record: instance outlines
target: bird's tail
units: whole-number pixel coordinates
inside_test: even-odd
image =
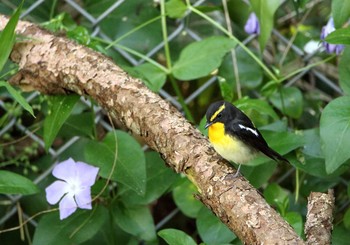
[[[268,148],[268,150],[264,152],[265,155],[274,160],[277,162],[281,162],[290,164],[290,162],[285,158],[275,151],[270,148]]]

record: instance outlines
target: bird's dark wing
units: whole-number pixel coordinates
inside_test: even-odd
[[[248,122],[239,121],[235,121],[228,125],[228,130],[232,132],[236,137],[252,148],[257,150],[263,153],[264,154],[277,162],[281,162],[280,161],[289,163],[290,162],[275,151],[269,147],[267,143],[259,131],[254,127],[252,123]]]

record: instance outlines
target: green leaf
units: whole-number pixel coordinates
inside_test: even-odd
[[[304,155],[304,158],[302,158],[304,161],[302,163],[298,161],[293,162],[293,166],[304,172],[309,174],[313,176],[322,177],[327,177],[329,176],[326,171],[325,164],[325,160],[324,158],[320,158],[314,157],[308,155]]]
[[[115,202],[112,206],[112,212],[114,220],[119,227],[126,232],[136,236],[141,239],[148,241],[152,241],[156,239],[156,235],[154,223],[153,218],[150,211],[148,207],[144,206],[132,207],[128,206],[128,207],[124,206],[121,202]]]
[[[278,120],[279,118],[275,111],[273,109],[271,105],[266,101],[258,99],[253,99],[246,97],[243,98],[236,101],[235,102],[235,106],[236,106],[241,110],[245,112],[249,117],[253,119],[253,121],[257,126],[260,125],[266,125],[269,121],[269,119]]]
[[[341,28],[334,31],[329,34],[325,39],[326,42],[333,44],[350,44],[350,27],[346,27],[348,28]]]
[[[178,61],[174,65],[172,71],[175,77],[180,80],[190,80],[206,76],[212,72],[219,67],[225,54],[237,45],[233,40],[228,38],[220,36],[214,36],[203,40],[192,43],[184,48],[181,53]]]
[[[111,177],[111,179],[123,184],[136,192],[140,195],[144,195],[146,186],[146,166],[144,153],[140,145],[135,139],[125,132],[121,131],[116,131],[117,143],[115,140],[114,132],[108,133],[102,142],[90,141],[85,148],[85,160],[89,163],[100,168],[100,176],[107,178],[109,177],[115,158],[115,152],[117,146],[117,160],[115,169]]]
[[[20,5],[18,7],[15,12],[9,20],[2,32],[0,34],[0,71],[2,70],[6,62],[7,61],[13,46],[15,42],[16,32],[15,34],[15,29],[17,25],[22,7],[24,1],[22,1]]]
[[[253,10],[257,16],[259,20],[260,26],[260,33],[259,37],[260,49],[264,50],[266,44],[271,35],[271,32],[273,28],[274,20],[274,16],[275,12],[278,8],[282,1],[278,0],[268,0],[270,1],[262,0],[251,0],[250,2],[252,6]]]
[[[273,183],[269,185],[268,186],[264,191],[264,196],[266,200],[269,204],[277,207],[280,213],[281,213],[283,217],[289,207],[289,203],[288,192],[281,187],[277,184],[275,183]]]
[[[171,0],[165,3],[165,7],[167,15],[171,18],[180,18],[184,15],[186,10],[187,10],[186,4],[181,0]]]
[[[132,69],[136,72],[135,76],[141,78],[147,87],[154,92],[158,92],[162,88],[166,81],[166,78],[167,74],[162,70],[154,65],[149,63],[146,63],[133,68]]]
[[[4,81],[0,81],[0,87],[4,86],[7,90],[16,101],[27,111],[34,117],[35,117],[34,113],[32,108],[21,94],[12,87],[11,85]]]
[[[264,85],[261,89],[261,93],[266,97],[269,97],[275,93],[276,93],[278,88],[281,87],[281,82],[279,81],[272,80],[270,81],[265,84]]]
[[[82,244],[85,245],[110,245],[114,244],[121,245],[138,245],[139,243],[138,239],[134,236],[132,236],[121,229],[118,225],[113,222],[113,217],[112,215],[108,215],[108,219],[98,231],[97,234],[87,241]]]
[[[91,42],[91,37],[88,30],[85,27],[81,26],[76,26],[75,28],[66,32],[67,37],[74,40],[79,43],[86,46],[90,44]]]
[[[302,149],[303,156],[305,160],[300,164],[299,161],[295,161],[295,167],[311,175],[321,177],[326,177],[327,175],[325,167],[325,161],[321,147],[321,142],[319,132],[319,128],[315,128],[313,129],[305,130],[302,132],[304,136],[305,143]]]
[[[198,244],[193,240],[193,238],[188,235],[184,232],[180,230],[172,229],[164,229],[160,231],[159,230],[158,235],[161,237],[170,245],[194,245]]]
[[[284,217],[284,218],[294,229],[299,236],[302,236],[303,232],[303,223],[301,214],[300,214],[296,212],[288,212]]]
[[[227,5],[230,17],[230,18],[233,22],[239,26],[244,26],[249,15],[251,11],[251,7],[246,2],[242,1],[227,1]],[[220,10],[222,11],[222,6]]]
[[[338,176],[343,173],[345,169],[340,168],[331,174],[331,175],[326,172],[325,159],[321,147],[321,141],[320,137],[319,128],[313,128],[315,129],[305,130],[302,132],[304,136],[305,143],[302,149],[302,153],[304,154],[301,159],[301,162],[297,161],[293,161],[293,165],[299,169],[313,176],[320,177],[325,178],[323,177],[328,177]]]
[[[266,158],[264,158],[263,161],[256,166],[248,166],[252,164],[250,162],[249,165],[244,165],[240,168],[245,178],[247,178],[252,185],[256,188],[259,188],[266,184],[267,182],[275,172],[277,165],[277,163],[273,161]]]
[[[49,21],[42,23],[41,22],[41,26],[50,31],[55,32],[71,30],[75,28],[76,28],[77,24],[72,18],[71,15],[65,12],[63,12],[54,17],[51,17]]]
[[[273,123],[262,126],[259,127],[259,130],[273,131],[275,132],[288,131],[288,129],[287,120],[283,119],[282,120],[278,120],[273,122]]]
[[[341,181],[340,178],[322,178],[311,176],[304,175],[305,177],[302,184],[300,186],[300,196],[306,196],[310,195],[310,192],[326,192],[331,188],[335,188],[339,183]]]
[[[348,0],[332,0],[332,16],[334,20],[334,22],[335,28],[339,28],[349,19],[350,15],[350,1]]]
[[[332,173],[348,160],[350,157],[350,140],[350,97],[344,96],[336,99],[330,102],[325,108],[322,113],[320,121],[320,133],[321,139],[323,146],[323,151],[325,156],[326,162],[326,169],[327,173]]]
[[[349,67],[350,61],[350,48],[346,47],[343,53],[340,58],[339,65],[339,80],[340,86],[346,95],[350,95],[350,65]]]
[[[334,227],[332,233],[332,239],[331,244],[334,245],[341,245],[348,244],[349,242],[349,230],[347,229],[342,225],[338,225]]]
[[[218,83],[220,88],[221,96],[224,100],[229,101],[233,101],[235,96],[234,95],[235,93],[233,92],[237,89],[235,89],[233,84],[225,79],[224,77],[218,76],[217,75]]]
[[[286,154],[298,148],[299,147],[304,146],[305,140],[304,141],[304,136],[301,134],[294,133],[290,132],[278,132],[263,130],[265,131],[261,131],[262,134],[266,140],[268,142],[269,146],[282,155]]]
[[[343,219],[344,226],[348,229],[350,229],[350,209],[349,207],[346,211],[344,216]]]
[[[208,131],[209,130],[205,129],[206,122],[206,118],[204,114],[203,116],[197,128],[198,128],[203,135],[208,136]]]
[[[261,67],[255,62],[251,56],[246,53],[243,49],[237,49],[236,54],[238,73],[242,89],[243,88],[251,89],[255,88],[261,84],[263,77],[263,73]],[[225,78],[231,87],[231,91],[235,91],[236,83],[237,83],[233,68],[232,57],[231,55],[226,55],[223,62],[219,69],[219,75]],[[233,100],[228,100],[231,101]]]
[[[193,218],[197,217],[197,215],[199,211],[203,206],[203,205],[199,200],[195,199],[194,194],[197,193],[196,187],[188,180],[186,178],[183,183],[175,188],[174,187],[173,194],[173,198],[178,208],[187,216]]]
[[[45,149],[48,150],[52,144],[58,133],[60,129],[66,120],[69,116],[74,106],[80,97],[77,95],[60,95],[56,96],[49,96],[49,110],[48,115],[45,119],[44,124],[44,134],[43,136],[45,144]]]
[[[303,148],[303,153],[307,155],[320,158],[324,156],[323,155],[321,148],[320,137],[319,132],[319,128],[315,128],[313,129],[305,130],[303,131],[305,142],[305,144]]]
[[[129,189],[125,191],[121,190],[121,197],[124,203],[130,205],[145,205],[151,203],[157,199],[167,191],[170,187],[179,177],[179,175],[175,173],[170,168],[166,166],[163,160],[157,152],[146,152],[146,168],[147,172],[146,174],[147,178],[146,183],[146,191],[144,195],[138,195],[133,191]]]
[[[204,207],[201,207],[203,208],[199,211],[198,216],[196,220],[196,225],[200,236],[205,243],[209,245],[213,244],[227,244],[233,240],[236,237],[234,233],[228,229],[228,227],[221,222],[219,218],[214,215],[208,208]]]
[[[47,214],[43,217],[40,220],[37,228],[36,228],[33,240],[33,245],[55,245],[78,244],[88,240],[94,236],[100,229],[100,228],[107,219],[108,217],[108,212],[101,204],[92,210],[79,210],[71,216],[64,220],[60,220],[57,212],[53,213]]]
[[[85,158],[88,163],[98,167],[100,168],[99,175],[104,178],[108,178],[113,167],[113,165],[115,158],[115,150],[111,150],[109,146],[108,145],[101,142],[90,140],[86,145],[84,154]],[[118,178],[116,168],[115,168],[111,176],[111,180],[118,181]],[[101,152],[103,152],[103,154],[97,154]]]
[[[30,180],[18,174],[10,172],[11,171],[0,170],[0,193],[5,194],[17,194],[28,195],[38,193],[39,191],[38,187]]]
[[[270,98],[271,103],[285,114],[291,117],[296,119],[300,117],[302,115],[303,109],[303,99],[301,91],[298,88],[294,87],[284,87],[280,89],[280,93],[274,93]]]
[[[139,143],[131,136],[127,133],[123,131],[117,130],[116,132],[117,140],[117,144],[118,150],[117,155],[116,176],[118,182],[122,183],[135,191],[140,195],[144,195],[146,187],[146,162],[144,152],[141,147]],[[103,141],[110,149],[110,150],[115,149],[115,145],[116,145],[114,132],[109,132],[106,136]]]
[[[115,39],[123,37],[118,44],[125,46],[135,51],[146,54],[163,41],[162,36],[159,8],[156,8],[153,1],[137,1],[133,0],[131,1],[125,1],[104,18],[99,24],[99,26],[104,34]],[[107,0],[105,1],[88,1],[84,2],[84,9],[89,13],[93,13],[94,18],[103,14],[108,8],[108,7],[115,3],[115,0]],[[123,56],[118,56],[118,65],[125,62]],[[139,27],[148,22],[148,24],[141,28]],[[151,20],[159,20],[157,21],[149,22]],[[116,23],[118,23],[118,28],[116,28]],[[128,33],[131,35],[123,36]],[[138,30],[135,32],[132,30]]]
[[[78,114],[70,115],[62,127],[61,132],[60,130],[60,135],[63,135],[67,137],[81,136],[85,136],[91,138],[93,138],[94,134],[94,125],[95,127],[94,117],[95,115],[91,112],[83,112]]]

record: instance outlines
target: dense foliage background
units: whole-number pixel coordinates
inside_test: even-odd
[[[325,52],[320,36],[323,27],[333,15],[336,30],[326,38],[328,42],[347,45],[350,41],[349,21],[350,5],[348,1],[289,0],[285,1],[242,0],[221,1],[217,0],[195,1],[172,0],[168,1],[134,0],[123,1],[105,0],[58,1],[54,0],[39,1],[25,0],[22,9],[22,19],[31,21],[109,56],[120,66],[134,76],[141,78],[149,88],[171,102],[205,134],[203,116],[210,103],[223,99],[230,101],[247,113],[272,147],[290,160],[293,166],[279,165],[262,156],[242,168],[242,173],[255,187],[260,189],[268,203],[277,209],[302,237],[308,195],[313,191],[327,192],[329,188],[335,189],[336,205],[334,220],[333,244],[347,244],[350,225],[350,197],[349,178],[350,138],[350,72],[349,68],[350,52],[347,46],[340,55]],[[27,41],[22,37],[13,35],[13,29],[20,14],[18,10],[0,40],[0,148],[0,244],[122,244],[240,244],[239,240],[206,208],[192,195],[197,191],[189,180],[167,168],[160,156],[123,130],[122,125],[111,126],[107,116],[93,101],[73,95],[67,96],[48,96],[35,93],[24,93],[10,87],[6,81],[16,72],[18,66],[7,60],[13,42]],[[93,210],[80,210],[61,222],[57,209],[47,204],[44,189],[56,179],[50,174],[55,164],[69,158],[100,167],[99,178],[92,188]],[[243,30],[250,12],[255,12],[260,22],[260,35],[247,35]],[[0,1],[0,13],[12,15],[21,1]]]

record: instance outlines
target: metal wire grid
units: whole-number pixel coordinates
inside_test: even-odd
[[[89,13],[76,2],[72,0],[65,0],[65,2],[81,14],[93,27],[92,35],[105,39],[107,41],[112,41],[112,39],[102,32],[99,23],[107,17],[114,10],[121,6],[126,0],[118,0],[114,3],[106,10],[102,14],[96,18]],[[322,82],[337,93],[343,94],[336,82],[332,81],[320,72],[314,69],[310,69],[299,73],[288,81],[284,86],[291,86],[307,73],[313,74]],[[42,139],[23,125],[17,122],[17,118],[13,117],[9,121],[0,131],[0,137],[14,128],[15,128],[36,142],[42,147],[44,147],[44,143]],[[301,57],[304,62],[307,62],[315,56],[319,50],[311,54],[307,54],[294,44],[290,44],[290,40],[274,29],[272,34],[280,40],[280,42],[287,46],[290,45],[291,50],[297,55]],[[195,41],[201,40],[201,37],[192,29],[185,25],[183,18],[177,22],[178,26],[173,32],[169,34],[168,39],[170,41],[178,37],[184,31]],[[18,212],[16,203],[23,197],[20,195],[6,195],[10,204],[9,209],[5,216],[1,217],[0,222],[1,226],[9,219]],[[186,104],[191,102],[217,81],[217,77],[212,77],[185,99]],[[76,136],[57,149],[50,148],[48,152],[53,159],[57,159],[60,154],[80,139]],[[101,125],[108,131],[112,130],[108,122],[103,120],[104,114],[102,109],[95,106],[94,109],[96,117],[94,122]],[[144,63],[143,59],[136,59],[124,51],[114,47],[114,49],[118,52],[131,64],[135,66]],[[162,89],[159,94],[165,99],[169,101],[180,110],[182,110],[180,103],[166,91]],[[44,2],[44,0],[38,0],[22,13],[21,18],[30,17],[30,14]],[[174,217],[179,209],[174,209],[162,220],[156,225],[156,229],[160,229],[163,225]],[[57,162],[56,162],[33,181],[37,184],[48,176]],[[151,57],[158,52],[163,49],[165,43],[161,42],[146,54],[147,57]],[[39,96],[38,92],[34,92],[27,98],[28,102]],[[242,43],[247,44],[253,40],[255,36],[250,36]],[[201,0],[194,3],[195,6],[201,5],[206,0]],[[6,110],[4,103],[0,100],[0,107],[4,110]],[[34,219],[29,222],[34,226],[38,226]],[[89,101],[82,99],[82,102],[90,106]],[[316,0],[310,3],[311,8],[314,2],[320,2]],[[25,213],[23,213],[25,219],[29,216]],[[284,17],[284,21],[288,20]],[[192,13],[187,12],[187,15]]]

